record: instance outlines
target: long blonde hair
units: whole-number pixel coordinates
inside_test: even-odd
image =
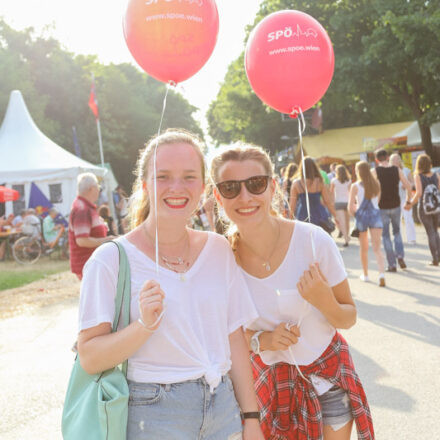
[[[380,190],[380,185],[378,181],[371,172],[369,164],[365,161],[360,161],[356,163],[355,168],[358,180],[363,184],[366,199],[371,199],[379,194]]]
[[[230,161],[242,162],[248,160],[253,160],[259,163],[263,166],[266,175],[273,177],[274,173],[274,166],[269,156],[263,148],[255,145],[240,143],[238,143],[231,146],[214,157],[211,163],[210,173],[211,179],[214,185],[219,182],[219,173],[222,166]],[[235,225],[231,222],[226,232],[231,244],[232,249],[235,251],[238,245],[239,234]],[[276,186],[275,194],[272,200],[272,204],[271,215],[278,216],[279,214],[277,206],[283,198],[278,184]]]
[[[148,170],[150,161],[154,154],[155,146],[159,147],[166,144],[172,144],[185,143],[192,146],[200,159],[203,183],[205,180],[205,166],[204,157],[202,152],[203,148],[203,143],[197,136],[183,129],[169,129],[161,134],[152,138],[146,145],[144,149],[140,150],[135,173],[136,177],[133,187],[133,199],[130,205],[130,222],[132,229],[138,226],[149,216],[150,208],[149,197],[143,187],[148,177]]]

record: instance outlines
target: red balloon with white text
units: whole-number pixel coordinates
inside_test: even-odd
[[[166,83],[171,82],[179,83],[191,77],[202,68],[212,54],[217,40],[219,24],[219,17],[215,0],[129,0],[123,23],[124,34],[127,45],[131,53],[139,65],[151,76]]]
[[[310,108],[320,100],[330,85],[334,70],[334,54],[331,41],[326,32],[319,22],[309,15],[299,11],[291,10],[284,10],[272,14],[263,19],[252,32],[247,44],[245,56],[245,68],[251,86],[259,98],[269,106],[282,113],[291,114],[301,109],[303,112]]]

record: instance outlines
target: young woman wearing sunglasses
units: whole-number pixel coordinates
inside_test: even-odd
[[[131,271],[131,297],[130,324],[125,328],[111,334],[118,269],[118,250],[114,244],[103,245],[94,253],[86,265],[81,289],[78,349],[83,368],[91,374],[103,371],[121,363],[128,358],[128,379],[130,392],[127,434],[128,440],[226,440],[263,440],[247,347],[242,325],[255,318],[256,312],[244,280],[226,240],[221,235],[188,229],[187,224],[197,206],[204,187],[204,162],[200,143],[196,137],[186,132],[173,130],[152,139],[140,155],[134,192],[138,197],[132,205],[131,219],[134,229],[119,239],[127,254]],[[158,274],[156,270],[156,220],[158,225]],[[157,145],[156,173],[154,173],[154,150]],[[240,416],[241,407],[243,426]]]
[[[259,316],[246,330],[251,357],[255,384],[262,419],[261,424],[266,439],[348,440],[355,420],[359,439],[374,439],[372,420],[364,391],[357,375],[345,341],[336,328],[351,328],[356,320],[356,311],[341,256],[332,238],[320,228],[311,224],[283,219],[273,209],[275,186],[272,164],[268,156],[260,147],[240,146],[228,149],[214,158],[211,168],[211,177],[216,186],[215,195],[231,222],[235,223],[237,230],[230,238],[231,245],[254,300]]]

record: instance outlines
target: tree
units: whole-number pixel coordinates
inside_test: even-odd
[[[418,121],[422,135],[422,142],[427,152],[434,160],[429,125],[440,119],[440,57],[440,9],[438,0],[316,0],[312,2],[305,0],[264,0],[253,25],[248,28],[248,35],[253,27],[263,18],[273,12],[284,9],[297,9],[312,15],[326,28],[333,43],[335,52],[335,73],[331,86],[322,100],[325,129],[401,121],[414,117]],[[209,114],[210,134],[220,142],[229,137],[234,138],[242,133],[236,128],[246,124],[246,117],[240,118],[240,113],[246,113],[246,107],[257,98],[241,83],[247,82],[246,75],[230,72],[241,67],[238,60],[231,64],[216,100],[211,104]],[[239,109],[240,101],[229,101],[237,90],[241,93],[244,106]],[[235,120],[226,126],[221,123],[226,110]],[[263,123],[271,118],[271,112],[266,112],[268,116]],[[274,134],[273,143],[279,136],[279,132]]]
[[[126,189],[130,188],[134,177],[132,171],[136,162],[139,150],[148,139],[157,132],[166,87],[129,64],[102,65],[95,56],[75,55],[64,49],[57,40],[36,35],[32,28],[17,32],[0,19],[0,119],[5,111],[11,90],[19,89],[23,94],[30,111],[36,123],[45,134],[67,150],[74,152],[72,131],[75,125],[84,160],[99,164],[99,151],[95,119],[88,106],[92,71],[95,76],[101,122],[105,160],[111,163],[117,179]],[[202,131],[192,116],[196,109],[179,94],[171,90],[168,95],[168,103],[162,127],[183,127],[202,136]]]

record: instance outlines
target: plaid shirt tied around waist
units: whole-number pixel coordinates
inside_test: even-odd
[[[287,363],[278,363],[271,365],[264,364],[259,355],[252,354],[251,358],[256,392],[261,413],[261,426],[266,440],[323,440],[323,424],[320,403],[314,387],[300,376],[295,366]],[[371,414],[363,387],[357,375],[345,340],[337,331],[331,342],[322,355],[310,365],[301,366],[301,371],[306,378],[312,374],[328,380],[333,384],[345,390],[349,396],[353,417],[355,421],[359,440],[375,440]]]

